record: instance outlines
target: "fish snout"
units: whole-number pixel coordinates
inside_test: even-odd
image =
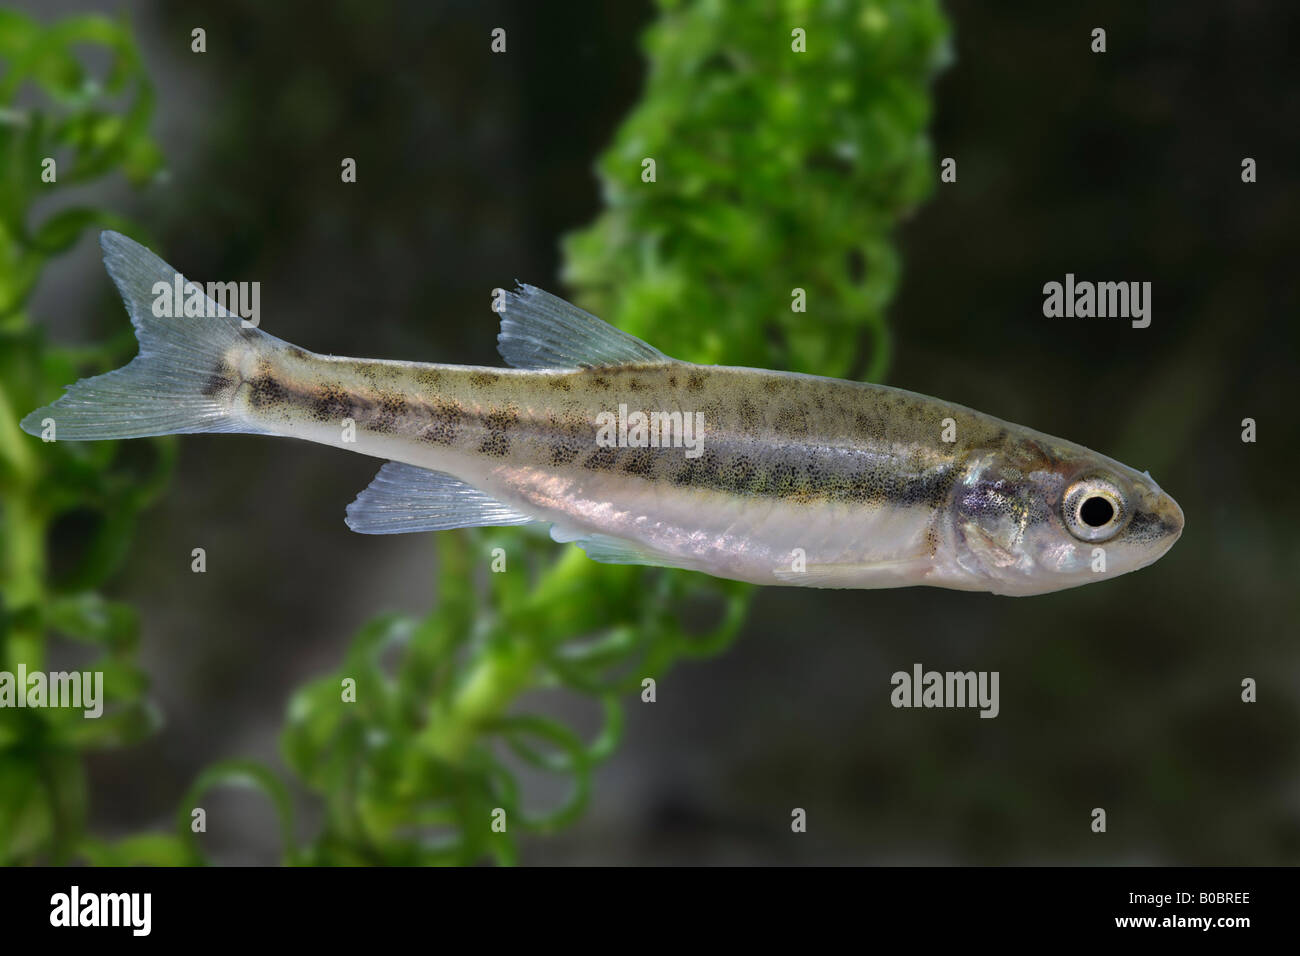
[[[1149,486],[1141,488],[1137,511],[1130,531],[1138,541],[1146,542],[1159,548],[1162,553],[1175,543],[1183,531],[1185,519],[1182,509],[1172,497],[1152,482]]]
[[[1184,527],[1185,520],[1183,511],[1176,501],[1166,493],[1160,491],[1158,507],[1156,512],[1160,519],[1161,525],[1171,544],[1180,537]]]

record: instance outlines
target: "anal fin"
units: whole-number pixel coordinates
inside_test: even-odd
[[[398,462],[387,462],[374,479],[347,508],[346,524],[354,531],[367,534],[409,533],[481,526],[501,526],[526,524],[535,520],[449,474]]]

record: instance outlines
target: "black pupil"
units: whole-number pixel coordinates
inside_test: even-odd
[[[1080,509],[1080,518],[1088,526],[1094,528],[1102,527],[1111,521],[1114,515],[1114,509],[1111,503],[1104,497],[1094,496],[1085,500]]]

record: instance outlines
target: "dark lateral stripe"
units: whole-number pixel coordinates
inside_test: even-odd
[[[910,507],[938,507],[946,503],[958,470],[950,465],[915,471],[882,462],[878,456],[848,454],[828,455],[817,438],[809,413],[801,408],[787,410],[775,433],[767,429],[748,395],[743,397],[738,414],[751,421],[758,435],[731,433],[704,438],[703,454],[687,459],[684,448],[600,447],[595,444],[597,426],[579,412],[560,412],[524,417],[513,402],[468,406],[451,398],[417,397],[370,383],[347,385],[340,382],[308,383],[280,372],[264,361],[250,384],[249,404],[260,413],[294,410],[319,423],[337,423],[350,417],[359,427],[378,434],[404,434],[412,440],[447,446],[464,439],[475,453],[500,460],[512,457],[544,468],[616,473],[631,481],[649,481],[746,497],[803,502],[829,501]]]
[[[414,400],[398,391],[332,382],[310,383],[274,371],[268,362],[263,362],[256,377],[250,380],[249,404],[258,412],[292,411],[305,414],[309,420],[319,423],[340,423],[345,419],[352,419],[358,427],[378,434],[394,434],[409,421],[418,422],[418,426],[411,435],[411,439],[441,445],[453,445],[465,426],[483,425],[494,438],[490,449],[500,453],[508,445],[504,432],[517,419],[517,413],[499,410],[478,412],[466,409],[461,403],[449,399]]]

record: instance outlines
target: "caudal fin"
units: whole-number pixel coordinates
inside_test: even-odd
[[[141,347],[138,356],[122,368],[77,382],[58,400],[25,416],[20,426],[30,434],[41,435],[51,420],[55,440],[86,440],[143,437],[176,433],[258,431],[232,413],[230,405],[210,384],[232,345],[243,342],[246,347],[271,338],[255,330],[242,330],[239,318],[204,296],[204,316],[158,317],[153,310],[161,289],[176,289],[178,272],[144,247],[119,233],[105,230],[100,237],[106,269],[120,291]],[[190,290],[182,277],[179,288]]]

